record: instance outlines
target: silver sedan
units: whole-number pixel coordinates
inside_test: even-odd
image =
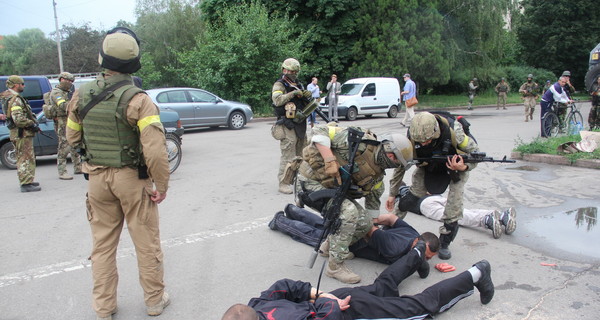
[[[243,128],[247,122],[253,120],[253,113],[250,106],[243,103],[225,100],[207,91],[195,88],[174,87],[172,88],[158,88],[145,91],[159,107],[162,110],[174,111],[178,113],[183,126],[185,129],[197,127],[210,127],[227,126],[231,129],[237,130]]]

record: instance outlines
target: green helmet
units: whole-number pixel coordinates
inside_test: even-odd
[[[17,75],[10,75],[6,81],[6,87],[8,88],[12,88],[14,85],[19,84],[24,84],[24,82],[23,78]]]
[[[435,116],[428,112],[420,112],[415,115],[410,126],[409,131],[410,136],[413,141],[421,143],[432,139],[436,139],[440,137],[440,127],[438,122]]]
[[[413,159],[413,148],[412,144],[409,139],[405,136],[400,134],[392,134],[391,136],[383,139],[382,144],[384,152],[389,153],[394,153],[399,163],[395,163],[393,167],[396,168],[401,164],[406,167]]]
[[[478,79],[477,78],[473,78],[472,81],[478,81]]]
[[[287,58],[282,64],[282,68],[292,71],[300,72],[300,64],[297,59],[291,58]]]
[[[533,74],[528,74],[527,78],[533,78],[534,77]]]
[[[62,72],[61,74],[60,72],[58,79],[64,79],[72,81],[76,80],[75,79],[75,78],[71,73],[67,72]]]

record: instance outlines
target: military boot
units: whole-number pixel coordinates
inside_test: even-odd
[[[529,120],[529,116],[527,113],[525,116],[525,122],[528,122]]]
[[[34,192],[41,191],[41,187],[38,185],[28,184],[24,184],[20,186],[20,191],[23,192]]]
[[[500,211],[494,210],[493,212],[489,214],[484,217],[484,224],[486,228],[492,230],[493,236],[496,239],[500,238],[500,237],[502,233],[502,227],[500,215]]]
[[[359,283],[361,280],[360,276],[354,273],[346,266],[344,262],[338,263],[334,261],[330,258],[327,266],[325,274],[330,277],[338,280],[344,283],[352,284]]]
[[[64,180],[71,180],[74,178],[66,172],[64,172],[59,174],[59,179]]]
[[[530,119],[533,120],[533,112],[535,111],[532,110],[529,115]]]
[[[328,239],[325,239],[321,244],[319,248],[319,255],[323,256],[324,257],[329,257],[329,248],[330,248]]]
[[[439,258],[443,260],[447,260],[451,258],[451,253],[449,249],[449,245],[455,238],[458,231],[458,222],[454,222],[449,224],[444,222],[444,225],[440,227],[440,249],[438,253]]]
[[[502,212],[500,220],[502,225],[505,227],[505,234],[509,235],[513,233],[516,229],[517,224],[516,221],[516,210],[512,207]]]
[[[293,192],[290,185],[282,183],[281,184],[280,182],[278,191],[281,193],[286,194],[292,194]]]

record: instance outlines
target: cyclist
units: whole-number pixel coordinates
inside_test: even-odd
[[[547,137],[542,120],[545,114],[549,111],[551,107],[554,102],[565,103],[572,103],[572,100],[568,96],[564,88],[567,82],[567,78],[565,76],[561,76],[558,81],[551,86],[543,95],[540,103],[541,109],[541,137]],[[566,113],[566,108],[559,108],[558,112],[559,112],[558,116],[563,120],[564,116]]]

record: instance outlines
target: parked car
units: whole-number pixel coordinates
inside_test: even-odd
[[[351,121],[356,119],[360,115],[364,115],[369,118],[375,114],[387,114],[388,117],[395,118],[400,110],[400,89],[398,80],[394,78],[370,77],[368,78],[361,78],[351,79],[345,82],[341,87],[341,92],[338,96],[338,115]],[[328,113],[328,106],[324,104],[323,98],[320,107],[323,112]]]
[[[28,100],[33,112],[37,114],[37,113],[42,111],[42,107],[44,103],[43,96],[44,93],[51,91],[52,87],[48,79],[44,76],[21,76],[25,83],[24,91],[22,94],[23,97]],[[1,92],[2,91],[6,90],[6,82],[9,76],[0,76],[0,88],[2,88]],[[2,113],[1,108],[0,113]]]
[[[166,145],[170,168],[170,172],[174,172],[180,164],[182,156],[181,144],[184,131],[178,116],[177,112],[161,111],[160,118],[165,128],[166,140]],[[54,121],[47,119],[41,111],[37,116],[38,123],[43,134],[36,134],[33,141],[35,156],[53,155],[57,153],[58,142],[54,128]],[[9,129],[4,125],[0,125],[0,162],[6,167],[10,169],[16,169],[16,156],[13,144],[9,141]]]
[[[253,120],[253,113],[249,105],[238,102],[224,100],[209,92],[201,89],[176,87],[174,88],[158,88],[145,91],[158,106],[162,110],[175,111],[179,114],[182,124],[185,129],[196,127],[210,127],[227,126],[231,129],[237,130],[243,128],[247,122]]]

